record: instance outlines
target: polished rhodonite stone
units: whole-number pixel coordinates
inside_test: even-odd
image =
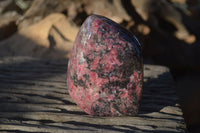
[[[131,115],[135,115],[138,113],[139,103],[142,93],[142,83],[143,73],[142,66],[141,47],[136,37],[116,23],[104,17],[96,15],[92,15],[87,18],[81,27],[79,32],[76,38],[68,65],[67,82],[70,96],[73,98],[77,105],[81,108],[87,113],[92,115],[103,116],[112,116]]]

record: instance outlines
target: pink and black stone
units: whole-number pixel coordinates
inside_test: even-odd
[[[87,113],[91,115],[102,116],[116,116],[129,115],[133,116],[138,113],[139,103],[142,93],[142,85],[143,71],[142,64],[141,47],[138,41],[135,36],[119,25],[105,17],[96,15],[92,15],[87,18],[81,27],[79,32],[76,38],[68,65],[67,80],[68,87],[70,96],[73,98],[77,105],[81,108]]]

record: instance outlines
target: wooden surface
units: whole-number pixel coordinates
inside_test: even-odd
[[[40,133],[48,132],[49,133],[82,132],[110,132],[117,133],[115,132],[147,133],[151,132],[166,133],[185,132],[185,126],[181,110],[177,102],[177,98],[174,89],[174,83],[168,68],[160,66],[150,65],[144,65],[144,80],[143,99],[141,105],[141,109],[137,117],[93,117],[86,114],[79,109],[72,101],[68,94],[66,86],[66,79],[67,61],[54,61],[42,60],[34,58],[24,57],[20,57],[10,58],[6,57],[0,59],[0,132],[14,132],[25,133],[29,132]]]

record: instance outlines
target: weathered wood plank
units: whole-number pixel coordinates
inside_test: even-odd
[[[177,102],[177,98],[174,89],[174,84],[168,68],[160,66],[148,65],[144,65],[144,84],[143,99],[141,103],[141,109],[139,115],[135,117],[93,117],[86,114],[75,105],[68,94],[66,86],[66,79],[67,61],[52,61],[26,57],[0,58],[0,132],[57,132],[55,133],[64,132],[135,132],[139,133],[148,132],[160,132],[158,133],[167,132],[185,132],[185,126],[181,110]]]

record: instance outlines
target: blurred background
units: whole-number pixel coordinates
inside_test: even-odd
[[[77,33],[82,23],[89,15],[94,14],[102,15],[107,17],[118,23],[133,33],[138,38],[142,45],[143,49],[144,64],[154,64],[168,66],[170,69],[175,81],[177,94],[179,98],[179,102],[183,111],[185,120],[189,131],[194,132],[200,132],[200,59],[200,0],[0,0],[0,58],[14,56],[28,56],[52,59],[68,59],[70,56],[70,52]]]

